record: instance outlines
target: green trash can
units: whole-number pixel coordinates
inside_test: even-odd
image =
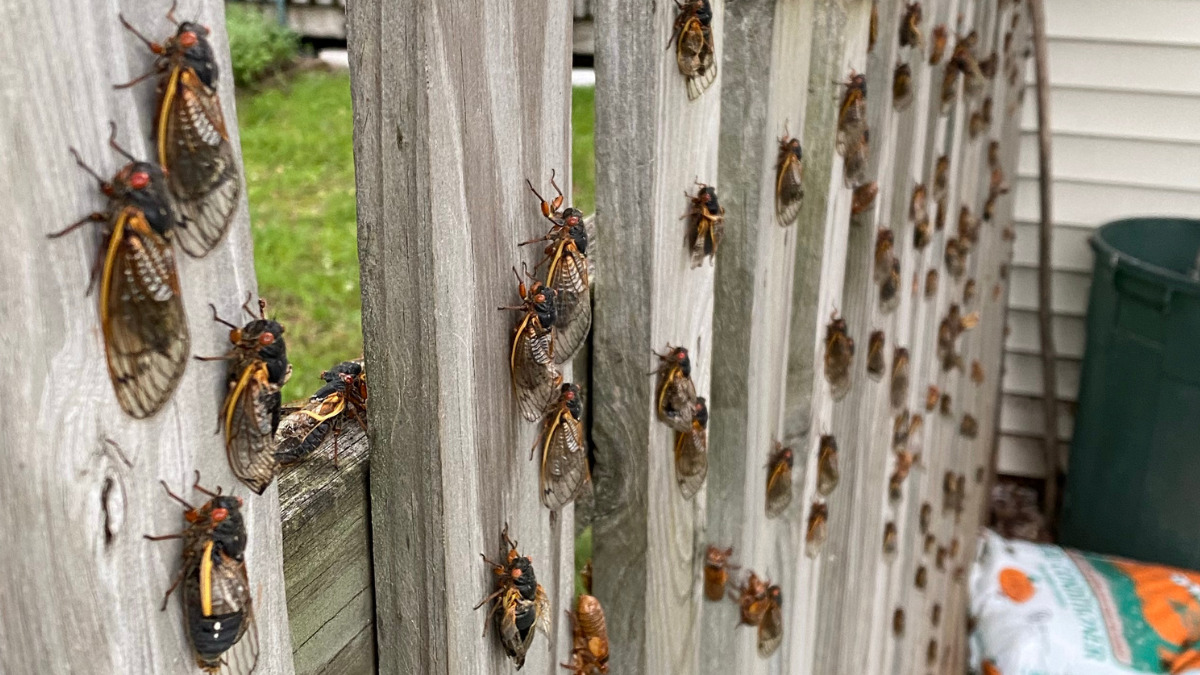
[[[1059,536],[1061,544],[1076,548],[1200,570],[1200,281],[1195,278],[1200,239],[1200,220],[1153,218],[1117,220],[1098,229],[1090,241],[1096,257],[1087,318],[1087,340]]]

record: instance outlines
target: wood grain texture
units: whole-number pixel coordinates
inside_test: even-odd
[[[486,613],[470,609],[494,588],[494,577],[478,555],[500,555],[500,531],[506,520],[552,599],[553,639],[536,638],[525,667],[528,673],[554,673],[569,645],[563,611],[572,594],[572,512],[567,508],[553,521],[538,499],[538,463],[527,461],[536,428],[520,419],[509,389],[508,354],[514,315],[495,309],[517,299],[511,267],[523,260],[534,264],[536,251],[518,250],[516,244],[548,229],[523,181],[542,186],[554,168],[569,195],[569,6],[499,0],[473,4],[454,0],[405,6],[379,0],[359,0],[348,7],[365,351],[371,374],[371,513],[379,668],[382,673],[488,673],[510,671],[492,627],[481,638]]]
[[[686,221],[679,218],[689,207],[683,192],[696,192],[695,180],[720,186],[717,171],[722,73],[704,95],[690,102],[672,50],[665,50],[677,11],[672,3],[633,3],[605,0],[592,4],[596,28],[596,92],[597,228],[606,243],[596,257],[592,374],[593,438],[596,460],[596,505],[593,523],[596,594],[606,607],[614,673],[697,672],[699,649],[699,576],[703,553],[704,492],[684,502],[675,483],[672,454],[673,432],[656,420],[653,410],[654,377],[648,373],[659,365],[651,350],[663,351],[668,342],[691,350],[692,378],[700,395],[709,397],[713,270],[708,264],[693,269],[684,244]],[[715,1],[712,26],[718,65],[723,55],[723,4]]]
[[[332,462],[332,436],[307,461],[286,471],[279,477],[283,546],[283,559],[295,670],[299,674],[358,673],[375,671],[375,630],[370,539],[368,466],[370,454],[366,435],[358,424],[348,423],[338,441],[338,466]]]
[[[247,564],[255,596],[261,649],[259,672],[291,674],[291,651],[285,602],[277,492],[272,486],[262,497],[251,494],[229,472],[221,437],[213,433],[225,388],[224,364],[191,362],[174,396],[158,414],[141,422],[127,417],[117,405],[106,369],[95,294],[84,295],[100,238],[93,227],[50,242],[46,236],[104,205],[94,180],[77,168],[67,149],[73,147],[106,177],[125,162],[106,146],[108,120],[116,120],[119,142],[137,157],[150,157],[154,84],[116,91],[111,84],[130,80],[150,68],[154,56],[118,23],[118,10],[149,36],[164,38],[175,31],[164,15],[170,3],[114,2],[96,4],[57,1],[35,5],[7,4],[0,11],[5,30],[0,38],[0,130],[7,147],[0,168],[0,202],[8,213],[7,262],[1,273],[0,308],[10,320],[0,335],[6,358],[0,370],[11,392],[0,427],[8,451],[0,454],[0,482],[8,507],[0,521],[7,543],[0,555],[9,582],[0,586],[0,671],[11,673],[197,673],[176,596],[162,613],[157,608],[179,567],[179,542],[149,543],[141,535],[171,533],[182,529],[181,509],[164,494],[158,480],[197,503],[189,488],[198,469],[206,487],[220,486],[244,498],[249,542]],[[222,354],[228,347],[227,330],[211,323],[210,301],[225,316],[233,316],[255,285],[248,216],[243,199],[228,236],[204,260],[176,254],[194,354]],[[235,150],[239,147],[222,3],[208,0],[188,5],[185,17],[212,27],[211,39],[219,64],[223,111]]]

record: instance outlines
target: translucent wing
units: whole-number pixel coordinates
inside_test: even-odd
[[[245,564],[215,549],[211,539],[206,542],[200,557],[191,564],[183,590],[185,625],[198,665],[207,672],[228,675],[248,675],[256,669],[259,653],[259,644]]]
[[[217,92],[207,87],[190,67],[176,67],[168,78],[161,103],[157,130],[159,159],[166,172],[168,184],[185,221],[174,233],[182,248],[191,255],[202,258],[224,237],[239,201],[241,185],[238,169],[226,128]]]
[[[777,221],[780,226],[790,225],[798,216],[804,193],[802,186],[802,160],[793,153],[784,149],[777,172],[777,176],[775,197]]]
[[[552,510],[557,510],[574,501],[588,478],[588,465],[582,425],[562,406],[558,411],[552,414],[545,427],[542,442],[543,455],[540,476],[542,503]]]
[[[690,377],[684,375],[681,369],[672,365],[660,374],[657,411],[660,420],[677,431],[690,432],[696,399],[695,387]]]
[[[275,434],[280,418],[281,397],[279,386],[269,382],[267,364],[256,358],[244,368],[237,380],[233,381],[225,401],[222,421],[225,432],[227,457],[232,471],[242,483],[258,494],[262,494],[273,479],[277,471]]]
[[[554,347],[554,358],[557,363],[562,363],[573,357],[585,340],[591,327],[592,315],[588,261],[568,240],[559,243],[554,257],[547,272],[547,285],[557,290],[557,316],[555,324],[556,336]]]
[[[277,447],[274,455],[281,464],[288,465],[299,463],[319,448],[332,429],[338,415],[345,410],[345,400],[340,394],[326,398],[311,400],[301,408],[288,414],[279,425],[276,435]]]
[[[555,393],[556,387],[561,378],[552,356],[552,332],[541,328],[534,315],[526,313],[514,337],[510,358],[511,375],[515,398],[522,415],[527,421],[534,422],[541,418]]]
[[[497,601],[501,603],[501,610],[497,618],[500,637],[503,648],[518,670],[524,665],[526,654],[536,633],[534,629],[539,620],[538,613],[538,604],[536,600],[525,600],[516,589],[510,589]]]
[[[675,446],[675,469],[677,481],[684,499],[692,499],[696,494],[705,481],[708,469],[707,452],[707,437],[706,430],[693,425],[692,429],[687,432],[677,432]]]
[[[109,374],[121,407],[134,418],[145,418],[157,412],[173,393],[184,371],[190,347],[190,342],[173,253],[168,242],[151,229],[140,210],[127,206],[118,215],[108,244],[101,278],[100,309]]]
[[[676,53],[679,70],[686,77],[689,100],[694,100],[706,91],[716,78],[717,70],[714,56],[715,47],[710,27],[705,26],[697,17],[693,16],[687,20],[679,34]]]
[[[842,155],[849,155],[848,149],[860,139],[867,128],[866,106],[865,95],[860,87],[850,87],[844,95],[839,113],[838,129],[836,139],[836,148]]]
[[[773,518],[779,516],[791,502],[792,496],[792,473],[791,468],[786,462],[778,461],[772,466],[768,477],[766,493],[766,513],[769,518]]]
[[[851,386],[850,365],[853,355],[853,348],[849,338],[842,333],[835,333],[827,343],[824,364],[825,375],[830,384],[832,397],[835,401],[840,400],[847,394]]]
[[[783,634],[783,616],[781,607],[777,602],[771,601],[758,626],[757,647],[760,657],[768,658],[776,651],[782,642]]]

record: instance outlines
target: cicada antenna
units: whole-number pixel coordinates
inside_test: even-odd
[[[175,18],[174,14],[178,4],[177,0],[174,0],[170,8],[166,14],[166,18],[174,24],[178,26],[180,22]]]
[[[213,303],[209,303],[209,306],[212,312],[214,321],[222,324],[230,328],[235,330],[241,328],[232,323],[221,318],[218,313],[217,309]]]
[[[69,151],[74,158],[78,166],[83,169],[99,182],[102,187],[107,185],[107,181],[102,177],[82,159],[76,148],[70,147]]]
[[[115,121],[109,120],[110,135],[107,143],[116,151],[127,159],[132,162],[138,161],[134,156],[119,145],[116,140],[117,132],[117,126]]]

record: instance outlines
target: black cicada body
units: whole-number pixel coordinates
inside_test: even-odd
[[[779,225],[785,227],[793,223],[798,216],[804,193],[802,185],[803,170],[801,145],[799,139],[790,137],[785,131],[785,136],[780,140],[779,153],[776,169],[777,173],[775,195],[776,218]]]
[[[666,47],[676,44],[676,57],[679,71],[686,79],[689,100],[695,100],[708,89],[717,76],[717,67],[715,57],[715,44],[712,31],[713,10],[708,0],[688,0],[682,4],[675,0],[679,13],[675,20],[672,36]]]
[[[581,210],[571,207],[561,209],[564,198],[556,183],[552,172],[550,183],[558,194],[552,202],[546,202],[527,180],[530,190],[540,199],[543,216],[553,223],[551,230],[543,237],[522,243],[522,245],[545,241],[550,242],[545,251],[545,256],[538,266],[548,263],[544,286],[554,289],[557,294],[555,304],[555,362],[561,364],[570,359],[584,343],[591,327],[592,311],[590,296],[590,268],[587,256],[588,237]]]
[[[679,432],[685,433],[691,431],[697,398],[694,384],[690,377],[691,369],[690,357],[687,348],[669,346],[666,354],[656,354],[660,361],[660,367],[655,372],[658,377],[656,389],[656,410],[658,418],[666,425]]]
[[[226,127],[217,90],[219,70],[212,47],[208,40],[208,28],[192,22],[175,22],[173,7],[166,17],[177,24],[177,32],[163,43],[153,42],[143,36],[121,17],[123,25],[146,44],[157,56],[152,71],[120,87],[128,87],[154,75],[159,77],[155,137],[159,162],[166,170],[168,186],[186,220],[176,234],[181,247],[192,256],[202,257],[214,248],[227,231],[240,198],[241,186],[239,171]]]
[[[353,418],[365,431],[368,393],[366,375],[362,363],[358,361],[345,361],[320,375],[325,383],[309,400],[303,407],[285,417],[280,425],[276,436],[278,444],[275,457],[281,465],[287,466],[300,463],[320,447],[332,432],[335,467],[337,463],[338,449],[337,440],[343,424],[347,418]]]
[[[554,328],[556,324],[557,312],[556,307],[557,291],[535,280],[528,289],[518,273],[518,290],[522,300],[522,305],[502,307],[498,309],[519,311],[523,314],[515,327],[510,353],[510,371],[514,396],[521,414],[528,421],[537,422],[546,410],[557,387],[562,381],[562,376],[554,362]]]
[[[508,537],[507,524],[501,534],[505,548],[504,563],[493,562],[483,555],[484,562],[492,568],[497,580],[498,589],[476,605],[475,610],[490,602],[489,621],[494,615],[502,647],[518,670],[523,667],[526,655],[535,634],[535,626],[548,636],[550,624],[550,602],[544,589],[537,581],[530,559],[517,552],[517,544]],[[485,620],[484,636],[488,626]]]
[[[557,510],[574,501],[590,477],[582,421],[582,403],[579,386],[565,382],[561,387],[558,404],[546,415],[538,442],[542,450],[542,461],[540,475],[540,492],[543,505],[552,510]]]
[[[58,238],[89,222],[104,222],[105,240],[95,265],[89,291],[99,282],[99,310],[109,373],[119,404],[130,416],[141,419],[155,414],[173,394],[185,369],[190,342],[174,254],[168,240],[178,226],[178,216],[170,201],[162,170],[154,164],[137,161],[115,143],[115,124],[111,126],[110,145],[130,161],[106,182],[71,150],[78,164],[96,179],[109,202],[105,211],[94,213],[50,237]]]
[[[695,196],[687,195],[691,202],[689,210],[684,217],[690,219],[686,239],[687,247],[691,253],[692,267],[699,267],[706,257],[714,261],[719,244],[723,237],[724,221],[724,208],[720,206],[715,188],[704,184],[698,184],[700,188]]]

